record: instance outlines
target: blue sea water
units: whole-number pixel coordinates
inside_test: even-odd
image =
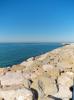
[[[30,57],[37,56],[41,54],[45,53],[54,49],[62,46],[62,44],[60,43],[0,43],[0,67],[4,67],[11,66],[15,64],[18,64]]]

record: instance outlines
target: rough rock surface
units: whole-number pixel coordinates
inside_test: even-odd
[[[20,88],[22,89],[18,89],[14,90],[16,89],[12,90],[14,89],[8,90],[0,90],[0,95],[2,99],[3,100],[33,100],[33,95],[31,91],[25,88]]]
[[[70,100],[72,98],[72,94],[71,87],[73,86],[74,68],[74,44],[70,44],[54,50],[50,52],[48,52],[42,55],[35,57],[33,57],[26,60],[28,61],[24,61],[20,64],[11,66],[10,68],[0,68],[0,100]]]
[[[57,87],[54,80],[48,77],[42,76],[39,77],[37,77],[37,78],[33,80],[33,82],[31,86],[31,88],[33,88],[38,91],[39,97],[39,98],[44,96],[48,96],[50,93],[51,95],[57,93],[58,89],[57,91]]]

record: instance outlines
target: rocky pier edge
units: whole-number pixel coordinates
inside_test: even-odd
[[[21,63],[16,65],[11,66],[13,67],[4,68],[0,68],[0,100],[71,100],[72,96],[72,92],[71,90],[73,85],[74,69],[74,44],[70,44],[56,49],[50,52],[48,52],[39,56],[36,57],[32,57]]]

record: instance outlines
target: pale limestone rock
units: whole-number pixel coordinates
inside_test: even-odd
[[[66,98],[71,98],[72,96],[72,94],[67,86],[65,86],[59,85],[59,92],[53,96],[55,96],[55,97],[63,99]]]
[[[5,74],[7,71],[7,69],[5,68],[0,68],[0,75],[3,74]]]
[[[72,96],[72,92],[70,91],[70,87],[73,86],[73,73],[71,72],[65,72],[67,73],[63,73],[60,77],[59,75],[58,81],[59,91],[57,94],[54,95],[57,97],[59,97],[63,99],[65,98],[69,98],[69,100]]]
[[[0,90],[0,97],[4,98],[4,100],[33,100],[33,94],[32,93],[29,89],[23,88],[19,89],[13,90]]]
[[[53,54],[55,53],[56,54],[61,51],[62,47],[55,49],[51,51],[49,52]]]
[[[69,87],[73,85],[73,76],[74,74],[71,72],[67,72],[63,73],[60,77],[59,75],[58,81],[58,84],[65,85],[68,87]]]
[[[22,66],[27,66],[28,67],[32,65],[33,63],[33,61],[25,61],[20,64]]]
[[[41,61],[45,59],[48,55],[48,53],[46,53],[42,55],[36,60],[40,60]]]
[[[22,73],[18,72],[7,72],[6,75],[0,76],[1,85],[4,86],[18,85],[22,84],[23,85],[28,88],[29,86],[29,80],[25,79]]]
[[[0,80],[2,85],[9,85],[18,84],[22,84],[20,83],[24,80],[24,76],[23,78],[22,73],[11,72],[7,72],[5,75],[1,76],[0,75]]]
[[[47,77],[43,76],[41,76],[37,77],[36,79],[34,79],[32,84],[31,87],[37,90],[39,95],[39,97],[43,97],[44,95],[48,96],[49,94],[53,94],[57,93],[57,88],[54,80],[51,79]]]
[[[44,71],[43,75],[51,77],[54,79],[57,79],[58,78],[60,73],[59,69],[54,67],[50,65],[48,65],[48,67],[44,65],[44,67],[43,65],[44,69],[43,67]]]
[[[32,61],[36,58],[32,57],[30,58],[28,58],[27,61],[30,62],[28,61]]]
[[[42,71],[38,70],[30,72],[23,72],[23,74],[24,78],[29,79],[34,79],[42,75],[44,73]]]
[[[49,64],[46,64],[42,66],[43,70],[45,71],[52,70],[54,67],[53,66]]]
[[[25,66],[21,66],[20,64],[18,65],[13,65],[11,68],[11,70],[12,72],[21,71],[27,67]]]
[[[5,68],[0,68],[0,74],[4,72]]]
[[[66,63],[63,61],[64,62],[59,62],[58,65],[57,65],[60,70],[61,71],[65,71],[63,70],[71,68],[70,64]]]
[[[45,97],[41,97],[43,98],[39,98],[38,100],[55,100],[53,98]]]

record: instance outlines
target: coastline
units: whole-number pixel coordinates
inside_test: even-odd
[[[59,43],[5,43],[3,44],[4,43],[0,44],[0,66],[2,67],[13,66],[11,65],[22,63],[20,62],[24,61],[33,56],[33,57],[38,56],[52,50],[56,48],[61,47],[61,44]]]
[[[54,98],[56,99],[65,100],[66,97],[66,100],[72,98],[72,92],[70,91],[70,87],[73,86],[73,82],[74,68],[74,44],[69,44],[71,45],[66,45],[62,47],[60,47],[44,54],[40,55],[41,56],[32,57],[21,63],[16,65],[11,66],[13,67],[4,68],[0,68],[0,97],[5,99],[6,100],[14,100],[15,97],[18,100],[20,99],[18,98],[22,98],[22,100],[52,100],[50,99],[54,100]],[[9,94],[9,98],[8,96]]]

